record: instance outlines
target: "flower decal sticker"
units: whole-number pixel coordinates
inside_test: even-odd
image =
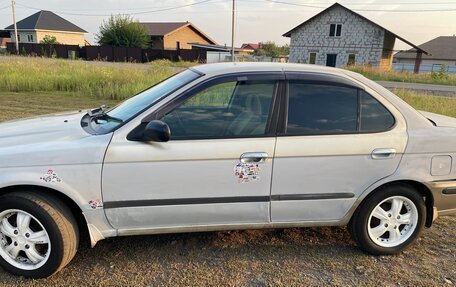
[[[240,162],[235,166],[234,171],[234,173],[240,183],[245,183],[259,180],[260,178],[259,173],[260,169],[258,164],[256,163],[246,163]]]
[[[40,176],[40,180],[45,182],[48,183],[59,183],[63,181],[61,179],[54,170],[50,169],[51,170],[48,170],[46,174],[44,174],[41,178]]]

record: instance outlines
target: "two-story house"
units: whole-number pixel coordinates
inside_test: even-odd
[[[395,40],[398,39],[406,43],[414,48],[418,56],[426,52],[412,43],[361,15],[337,3],[336,3],[287,32],[283,36],[291,38],[289,62],[316,64],[330,66],[340,66],[368,64],[374,66],[385,68],[390,68],[393,59]]]

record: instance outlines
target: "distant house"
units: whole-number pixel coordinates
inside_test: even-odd
[[[245,43],[244,44],[243,43],[241,47],[242,49],[251,50],[253,52],[261,48],[262,44],[263,43]]]
[[[9,31],[1,30],[0,31],[0,49],[6,49],[6,43],[11,42],[10,34]]]
[[[19,43],[38,43],[47,35],[56,37],[56,40],[61,44],[84,46],[85,43],[84,36],[88,32],[50,11],[42,10],[18,22],[17,21],[18,37]],[[14,31],[14,26],[10,25],[4,29],[10,32],[12,41],[15,42]]]
[[[419,58],[426,51],[392,32],[357,13],[337,3],[329,7],[282,35],[291,38],[290,45],[290,62],[306,63],[330,66],[344,66],[356,64],[368,64],[374,66],[385,68],[390,68],[392,63],[395,40],[398,39],[406,43],[415,49],[415,55]]]
[[[168,50],[185,49],[192,49],[189,43],[210,44],[215,46],[216,42],[204,33],[193,24],[190,22],[151,22],[147,23],[140,23],[147,29],[151,39],[151,48],[154,49]]]
[[[422,64],[437,65],[456,66],[456,36],[441,36],[429,41],[422,44],[417,47],[427,51],[430,54],[422,56]],[[402,51],[395,54],[394,59],[395,63],[413,64],[415,60],[415,54],[413,50],[408,50],[406,51]]]

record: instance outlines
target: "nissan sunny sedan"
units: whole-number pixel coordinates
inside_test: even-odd
[[[87,234],[92,245],[108,237],[149,234],[242,229],[348,225],[348,230],[361,249],[374,255],[398,253],[414,241],[424,226],[430,227],[437,216],[453,213],[456,209],[456,119],[426,112],[418,112],[386,89],[356,73],[338,69],[295,64],[226,63],[203,65],[188,69],[146,90],[111,109],[104,107],[87,111],[39,117],[0,124],[0,265],[11,273],[31,278],[47,277],[57,272],[70,262],[77,251],[81,234]]]

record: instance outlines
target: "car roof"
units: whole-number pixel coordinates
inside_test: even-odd
[[[323,73],[339,75],[344,75],[346,74],[344,70],[336,68],[323,66],[307,64],[281,63],[268,62],[238,62],[234,63],[230,62],[229,63],[225,63],[203,64],[192,68],[204,74],[209,75],[215,75],[232,73],[251,72],[272,72],[293,71],[306,72]]]

